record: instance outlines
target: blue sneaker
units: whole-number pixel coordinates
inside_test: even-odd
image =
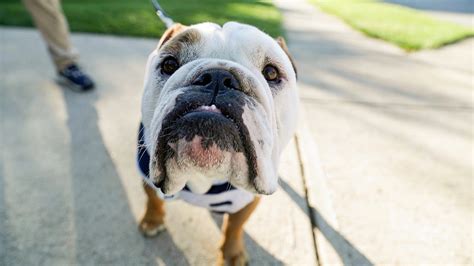
[[[94,83],[89,76],[84,73],[76,64],[71,64],[64,69],[58,72],[58,82],[63,85],[64,85],[72,90],[79,92],[83,92],[88,91],[94,88]]]

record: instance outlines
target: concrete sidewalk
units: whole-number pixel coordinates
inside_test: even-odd
[[[34,30],[0,28],[0,58],[1,62],[0,97],[0,265],[196,265],[213,265],[218,247],[220,216],[215,216],[204,210],[179,201],[167,204],[167,231],[153,239],[145,239],[138,232],[137,223],[143,212],[145,200],[135,162],[136,134],[140,119],[139,106],[146,58],[158,41],[77,34],[73,36],[73,41],[81,52],[84,65],[97,81],[97,90],[87,94],[77,94],[60,88],[53,81],[53,69],[39,34]],[[286,152],[281,166],[282,190],[264,199],[246,226],[246,241],[252,265],[316,265],[316,256],[304,186],[293,142]]]
[[[306,176],[315,183],[327,185],[327,190],[318,186],[308,187],[310,198],[321,198],[321,193],[330,195],[323,199],[324,215],[319,210],[321,202],[312,201],[316,225],[318,257],[322,265],[344,264],[349,265],[418,265],[423,264],[450,265],[473,265],[473,238],[472,225],[473,195],[472,189],[473,105],[473,39],[435,51],[407,54],[396,47],[378,40],[370,39],[351,29],[336,18],[325,14],[303,0],[277,0],[277,4],[283,13],[290,49],[295,58],[299,72],[300,94],[312,136],[317,145],[306,149],[319,148],[323,170],[312,171],[322,175]],[[331,217],[328,203],[332,203],[335,219]]]

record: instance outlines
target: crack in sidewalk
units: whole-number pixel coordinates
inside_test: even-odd
[[[318,251],[317,245],[316,236],[313,230],[318,227],[317,226],[316,219],[315,220],[316,215],[311,207],[310,201],[308,196],[309,194],[307,186],[306,177],[305,166],[304,166],[301,153],[300,142],[298,135],[294,135],[296,149],[298,164],[299,162],[299,169],[302,180],[304,191],[304,196],[311,225],[311,229],[313,244],[315,252],[317,264],[321,266],[320,259],[320,255]]]

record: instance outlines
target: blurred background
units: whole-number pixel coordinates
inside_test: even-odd
[[[160,4],[175,21],[188,25],[206,21],[222,24],[230,20],[255,25],[273,37],[284,36],[298,68],[301,117],[297,134],[284,153],[280,169],[281,189],[273,195],[265,197],[245,227],[245,238],[251,265],[473,265],[473,134],[474,0],[277,0],[273,1],[233,0],[170,1],[160,0]],[[137,132],[140,121],[140,100],[147,56],[155,48],[165,28],[148,0],[62,0],[0,0],[0,265],[214,265],[219,244],[221,217],[179,201],[167,203],[166,231],[155,238],[144,238],[136,229],[144,210],[145,199],[135,161]]]

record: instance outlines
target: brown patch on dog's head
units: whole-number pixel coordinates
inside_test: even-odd
[[[161,38],[158,47],[159,49],[163,48],[167,50],[172,53],[177,53],[185,46],[190,46],[200,40],[200,35],[198,31],[194,29],[189,29],[189,27],[178,23],[172,26],[171,28],[167,29]]]
[[[288,57],[291,63],[297,78],[297,69],[294,61],[292,57],[289,52],[285,39],[282,37],[280,36],[276,38],[276,40],[280,47],[281,47]]]
[[[188,27],[178,23],[177,23],[173,25],[164,32],[159,42],[158,47],[159,48],[161,48],[165,43],[178,34],[186,29]]]

